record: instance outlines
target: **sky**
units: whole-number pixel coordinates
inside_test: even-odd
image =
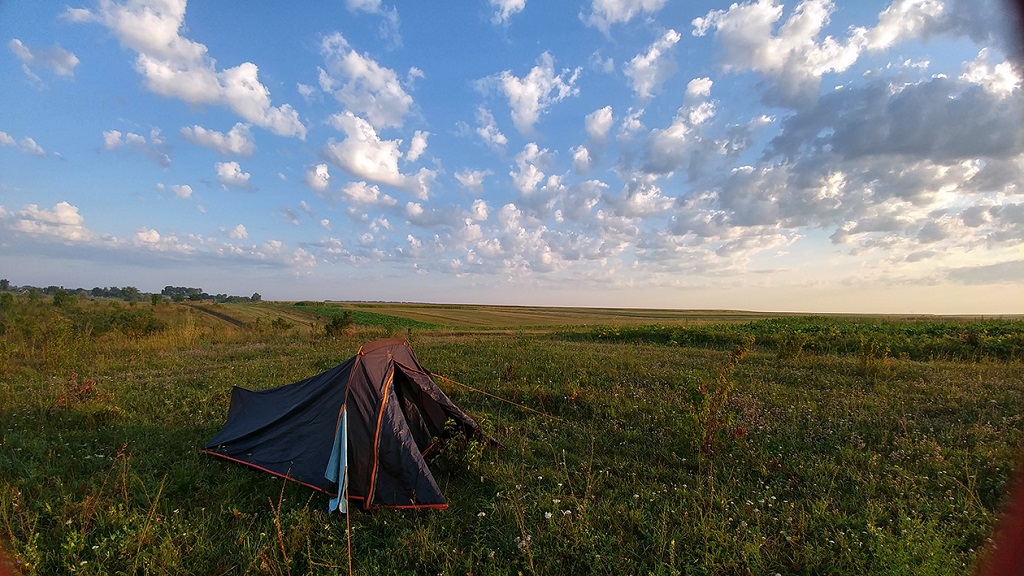
[[[482,0],[450,3],[367,0],[272,2],[156,0],[4,1],[0,7],[0,273],[14,285],[83,287],[132,286],[153,293],[168,285],[275,300],[371,300],[450,303],[917,314],[1023,314],[1024,305],[1024,63],[1007,5],[995,0],[794,1]]]

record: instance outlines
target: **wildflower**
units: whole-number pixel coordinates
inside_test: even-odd
[[[484,517],[486,516],[486,512],[482,511],[478,513],[478,517]]]
[[[560,503],[562,501],[559,499],[553,499],[552,502],[556,505]]]
[[[552,516],[552,513],[550,512],[545,512],[544,514],[544,518],[549,520]]]
[[[564,516],[571,515],[571,510],[562,510],[562,515]]]

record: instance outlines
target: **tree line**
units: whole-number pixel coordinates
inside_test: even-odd
[[[158,293],[144,292],[133,286],[115,287],[95,287],[90,290],[83,288],[67,288],[55,285],[40,287],[28,285],[13,286],[7,278],[0,280],[0,292],[39,293],[51,296],[72,296],[117,299],[131,302],[136,301],[150,301],[154,303],[167,300],[176,302],[193,301],[203,301],[219,303],[252,302],[259,302],[263,300],[261,296],[257,291],[250,296],[229,295],[224,293],[210,294],[199,288],[192,287],[166,286]]]

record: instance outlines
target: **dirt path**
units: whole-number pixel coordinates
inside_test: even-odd
[[[200,304],[187,303],[182,303],[195,311],[196,310],[214,317],[220,320],[239,328],[245,328],[247,324],[222,312],[221,312]]]

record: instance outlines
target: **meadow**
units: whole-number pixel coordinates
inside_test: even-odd
[[[347,574],[349,535],[356,574],[966,574],[984,556],[1018,464],[1024,439],[1024,320],[776,315],[722,311],[597,310],[361,303],[152,304],[0,293],[0,540],[17,574]],[[324,494],[196,452],[224,424],[231,385],[265,389],[308,377],[348,359],[362,343],[384,336],[405,336],[443,390],[504,446],[452,441],[428,461],[451,506],[447,511],[354,511],[349,518],[327,514]],[[468,389],[463,384],[529,407],[533,412]]]

